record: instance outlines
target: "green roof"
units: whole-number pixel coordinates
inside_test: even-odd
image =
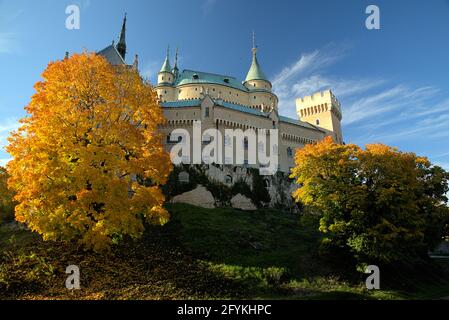
[[[256,53],[254,50],[253,54],[253,58],[251,66],[246,77],[245,82],[252,80],[261,80],[268,81],[267,77],[266,76],[262,70],[258,62]]]
[[[169,57],[167,56],[160,70],[160,72],[166,72],[171,73],[172,71],[172,69],[169,61]]]
[[[179,75],[175,84],[177,86],[188,84],[215,84],[222,85],[248,92],[248,89],[239,81],[235,77],[224,75],[203,72],[190,70],[183,70]]]
[[[212,99],[215,105],[241,112],[254,115],[263,117],[268,118],[270,114],[265,112],[261,112],[260,110],[228,102],[224,101],[220,99]],[[192,99],[190,100],[180,100],[169,102],[162,102],[160,103],[163,108],[174,108],[193,107],[197,107],[201,105],[202,99]],[[310,129],[323,131],[318,128],[308,123],[304,122],[300,120],[294,119],[284,116],[279,116],[279,121],[285,123]]]

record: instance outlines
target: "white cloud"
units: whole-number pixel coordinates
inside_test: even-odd
[[[14,33],[0,33],[0,54],[4,54],[5,53],[9,54],[12,53],[16,53],[18,50],[18,44]]]
[[[292,90],[297,96],[301,96],[308,95],[314,92],[330,89],[340,98],[343,98],[357,93],[364,92],[381,85],[386,82],[380,79],[376,80],[366,79],[335,79],[317,74],[306,78],[303,80],[293,85]]]
[[[398,110],[398,116],[403,107],[415,106],[421,103],[427,99],[434,96],[439,90],[431,87],[423,87],[415,89],[411,89],[403,85],[398,85],[392,88],[387,88],[382,91],[359,99],[344,108],[345,116],[343,122],[346,124],[352,124],[368,118],[372,119],[373,117],[383,115],[394,110]],[[402,117],[398,117],[395,119],[403,119]]]
[[[2,158],[4,159],[0,159],[0,165],[1,167],[5,167],[8,162],[12,160],[12,158]]]
[[[7,137],[9,136],[10,132],[18,129],[19,127],[19,123],[17,119],[10,118],[8,119],[3,120],[3,122],[0,122],[0,152],[4,151],[4,148],[7,144]]]

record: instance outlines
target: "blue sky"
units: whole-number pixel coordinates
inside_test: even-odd
[[[322,89],[332,89],[342,103],[344,141],[361,144],[380,142],[429,157],[433,161],[449,170],[449,0],[399,0],[391,1],[371,0],[257,1],[205,0],[173,1],[49,0],[0,0],[0,148],[0,165],[5,163],[9,157],[3,149],[9,131],[17,127],[17,120],[25,115],[23,108],[29,101],[33,91],[33,85],[39,78],[49,61],[63,58],[65,52],[97,51],[105,47],[118,37],[124,12],[128,13],[128,60],[130,64],[135,53],[139,54],[141,72],[153,80],[162,63],[167,45],[180,50],[180,67],[184,68],[233,75],[243,80],[250,65],[251,32],[255,30],[259,52],[259,60],[280,99],[280,114],[295,117],[294,98]],[[66,7],[72,4],[79,5],[81,12],[81,30],[65,29]],[[365,29],[366,7],[373,3],[381,9],[381,30]]]

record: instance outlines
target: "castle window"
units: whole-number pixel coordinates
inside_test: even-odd
[[[165,89],[164,94],[167,94],[167,91]]]
[[[209,112],[210,114],[209,107],[206,107],[205,110],[205,117],[209,117]]]
[[[194,74],[193,77],[193,79],[198,80],[199,78],[198,74]]]
[[[224,139],[224,143],[226,147],[227,146],[231,145],[231,139],[229,135],[226,135]]]
[[[320,125],[320,120],[318,118],[316,121],[316,125]]]
[[[254,96],[254,101],[256,98],[256,96]]]
[[[215,91],[215,88],[212,88],[213,91]]]
[[[246,136],[244,139],[244,149],[247,150],[248,150],[248,139]]]
[[[229,83],[229,79],[227,78],[225,78],[224,81],[225,83]]]
[[[195,88],[195,91],[198,91],[198,88]]]
[[[162,80],[164,80],[164,76],[162,76]]]
[[[178,177],[178,181],[181,183],[189,183],[189,173],[184,171],[180,173],[179,173]]]
[[[287,149],[287,156],[290,158],[294,157],[293,156],[293,149],[289,147]]]

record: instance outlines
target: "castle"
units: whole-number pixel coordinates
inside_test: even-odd
[[[343,143],[341,124],[342,115],[340,103],[330,90],[315,93],[295,100],[298,120],[279,115],[278,104],[278,98],[273,91],[272,84],[264,73],[258,60],[256,47],[253,43],[251,64],[244,82],[231,76],[186,69],[181,71],[178,62],[178,51],[172,67],[168,49],[165,59],[157,77],[156,90],[167,121],[166,125],[160,128],[161,132],[167,137],[164,141],[168,151],[175,141],[169,136],[174,129],[181,128],[191,132],[195,121],[201,121],[201,130],[206,130],[212,128],[217,129],[224,135],[226,129],[278,129],[278,138],[274,143],[275,147],[269,151],[278,153],[278,170],[287,174],[294,165],[294,151],[306,144],[316,142],[330,135],[337,143]],[[126,17],[125,15],[118,45],[113,44],[98,52],[106,58],[112,65],[126,65]],[[136,55],[134,63],[128,67],[138,69],[138,59]]]

